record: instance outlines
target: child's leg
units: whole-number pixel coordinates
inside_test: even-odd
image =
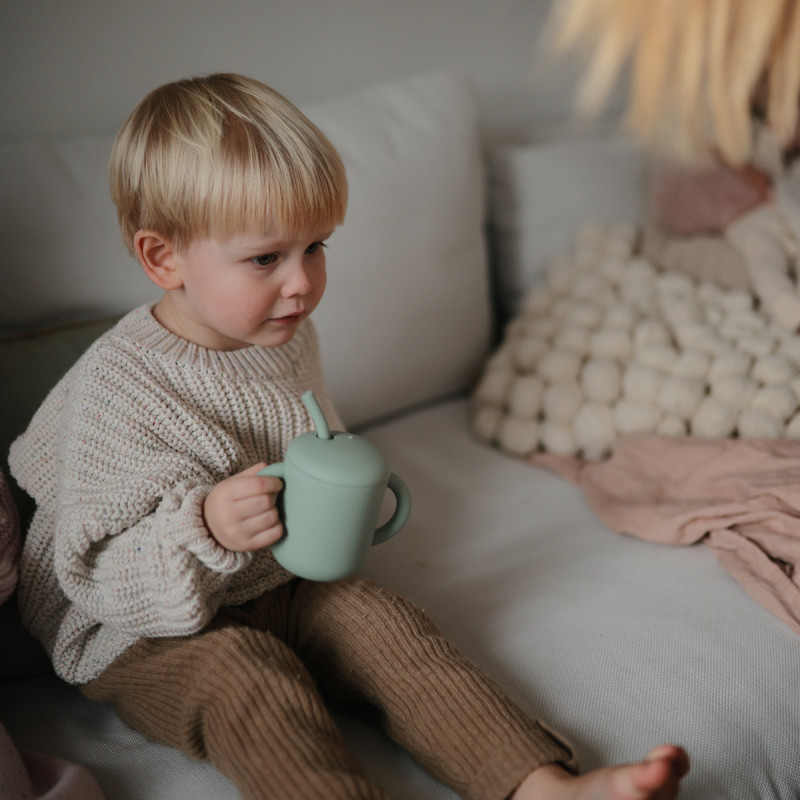
[[[347,800],[387,800],[384,793],[370,784],[346,747],[305,667],[281,640],[285,626],[285,599],[291,592],[283,588],[259,600],[262,606],[276,606],[267,616],[276,619],[277,635],[247,627],[248,605],[219,616],[212,629],[194,637],[142,641],[111,665],[100,677],[82,688],[89,698],[112,703],[129,724],[151,738],[177,748],[196,758],[210,760],[220,771],[234,781],[245,800],[271,796],[309,800],[324,798]]]
[[[388,733],[411,753],[415,759],[468,800],[500,800],[507,797],[534,768],[557,761],[576,768],[569,746],[541,725],[528,719],[504,693],[445,639],[421,610],[394,594],[365,581],[348,581],[332,584],[301,583],[292,606],[293,647],[325,688],[373,703],[380,710]]]

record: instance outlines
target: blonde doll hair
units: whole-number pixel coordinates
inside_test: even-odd
[[[313,230],[333,228],[343,221],[347,202],[346,171],[337,152],[322,132],[283,96],[258,81],[232,74],[218,74],[169,83],[153,91],[136,107],[118,133],[112,151],[109,168],[111,188],[125,245],[133,254],[133,238],[138,229],[153,230],[172,239],[179,248],[202,236],[227,236],[253,225],[276,227],[285,234],[303,234]]]
[[[584,110],[596,111],[605,100],[626,63],[630,62],[630,96],[626,123],[638,137],[657,148],[691,160],[713,153],[734,165],[745,162],[751,148],[751,113],[756,99],[762,100],[766,122],[784,145],[794,138],[800,92],[800,2],[796,0],[556,0],[547,36],[556,51],[579,47],[589,54],[588,67],[577,104]]]

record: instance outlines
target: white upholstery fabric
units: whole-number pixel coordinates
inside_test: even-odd
[[[411,519],[399,536],[372,551],[365,572],[421,604],[463,650],[486,669],[532,714],[542,717],[574,742],[584,768],[638,758],[653,744],[674,740],[686,746],[694,758],[681,800],[792,800],[797,797],[798,773],[795,745],[800,739],[800,683],[796,679],[800,639],[752,600],[705,548],[669,549],[611,533],[589,512],[576,488],[548,473],[481,445],[469,435],[467,402],[455,400],[368,430],[365,434],[388,455],[392,469],[408,482],[415,501]],[[114,800],[225,800],[236,795],[206,766],[196,765],[129,732],[111,712],[83,701],[70,689],[56,688],[54,679],[19,681],[0,695],[0,716],[18,743],[85,761]],[[436,784],[364,719],[338,714],[347,739],[368,770],[398,800],[455,800],[453,793]]]

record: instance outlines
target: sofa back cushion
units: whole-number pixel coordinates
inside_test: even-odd
[[[463,79],[439,73],[372,88],[302,109],[340,149],[350,182],[350,202],[345,225],[333,234],[328,253],[329,288],[316,315],[330,389],[341,416],[351,428],[465,388],[477,372],[490,340],[490,312],[484,222],[485,190],[476,111],[471,90]],[[54,142],[25,141],[0,145],[0,234],[4,290],[0,295],[0,334],[60,321],[115,315],[158,298],[158,292],[124,250],[108,190],[107,163],[113,136],[92,136]]]

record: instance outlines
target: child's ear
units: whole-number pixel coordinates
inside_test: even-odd
[[[135,253],[149,279],[164,290],[172,290],[180,288],[183,284],[179,269],[177,268],[176,249],[170,239],[152,230],[140,230],[135,234],[133,242]]]

